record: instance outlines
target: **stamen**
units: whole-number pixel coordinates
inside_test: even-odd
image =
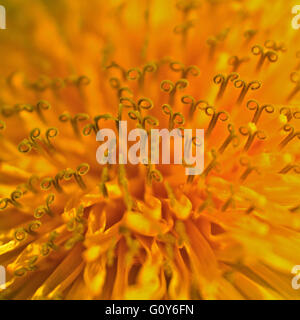
[[[275,41],[271,40],[266,40],[264,44],[264,46],[268,49],[270,49],[276,51],[286,52],[287,50],[286,46],[282,43],[276,43]]]
[[[126,92],[132,96],[133,94],[133,93],[129,87],[120,87],[118,90],[118,97],[119,99],[124,96],[122,95]]]
[[[241,65],[242,64],[249,61],[250,60],[249,57],[244,57],[240,58],[237,56],[231,56],[228,61],[228,63],[231,67],[232,65],[232,72],[236,72]]]
[[[35,128],[30,132],[29,137],[28,139],[24,139],[19,145],[18,148],[19,152],[23,153],[27,153],[31,151],[33,149],[31,148],[39,149],[39,146],[36,141],[40,136],[41,133],[39,128]]]
[[[290,76],[290,79],[292,83],[295,83],[295,87],[287,98],[287,102],[291,100],[300,90],[300,76],[298,72],[292,72]]]
[[[32,113],[34,110],[34,106],[29,104],[17,104],[11,109],[12,114],[17,113],[21,113],[22,111],[26,111],[30,113]]]
[[[64,179],[65,173],[66,170],[62,170],[53,178],[50,177],[48,178],[43,179],[40,185],[42,190],[49,190],[52,186],[60,193],[64,192],[63,191],[62,187],[60,186],[59,182]]]
[[[128,108],[132,108],[134,110],[138,110],[138,106],[137,105],[133,99],[128,97],[121,97],[120,99],[120,103],[122,106],[123,107]]]
[[[226,89],[229,82],[230,81],[232,82],[239,78],[239,74],[234,72],[235,73],[230,73],[228,76],[221,74],[216,75],[213,79],[214,83],[218,85],[220,84],[220,88],[218,93],[217,96],[217,100],[221,99]]]
[[[106,182],[110,181],[109,180],[109,175],[108,168],[106,167],[104,167],[102,171],[101,178],[101,182],[99,184],[99,188],[101,193],[103,194],[104,198],[108,198],[108,191],[106,186]]]
[[[289,107],[282,107],[280,110],[280,115],[282,115],[286,117],[287,122],[290,122],[292,119],[293,118],[292,111]]]
[[[115,121],[117,121],[117,119],[110,114],[104,114],[96,116],[95,115],[93,123],[87,125],[83,128],[83,132],[82,130],[84,136],[87,136],[90,135],[93,131],[95,134],[96,135],[100,129],[99,122],[102,119],[107,120],[111,119]]]
[[[80,205],[76,210],[76,216],[69,221],[68,224],[68,229],[69,231],[73,231],[73,233],[77,242],[80,241],[81,241],[84,239],[83,235],[85,228],[86,222],[87,222],[85,218],[83,217],[84,215],[84,209],[83,205]],[[82,240],[79,240],[79,238],[82,239]],[[76,244],[74,243],[72,242],[72,244]]]
[[[89,119],[89,115],[82,113],[80,113],[76,114],[73,118],[67,111],[59,116],[59,120],[62,122],[70,122],[70,123],[75,134],[78,138],[80,135],[79,126],[79,122],[84,121]]]
[[[203,110],[206,109],[204,108],[209,106],[209,104],[208,102],[204,100],[200,100],[196,101],[192,96],[188,95],[184,95],[181,99],[181,101],[182,103],[187,105],[190,107],[189,112],[189,119],[192,119],[195,112],[198,107],[199,110]]]
[[[111,59],[112,56],[115,50],[113,43],[111,41],[107,41],[103,47],[102,46],[101,55],[101,66],[104,70],[108,67],[106,67]]]
[[[231,195],[221,208],[222,212],[225,212],[231,205],[234,209],[235,207],[235,203],[234,192],[233,187],[234,186],[230,185],[230,191]]]
[[[246,40],[246,43],[249,43],[253,37],[257,34],[258,30],[252,29],[248,29],[250,30],[246,30],[244,33],[244,36]]]
[[[58,134],[58,129],[54,127],[53,128],[49,128],[46,132],[45,134],[46,140],[45,139],[46,144],[49,148],[49,149],[53,150],[54,148],[54,147],[51,142],[50,139],[51,139],[55,138]]]
[[[37,105],[23,104],[16,104],[14,107],[14,108],[4,110],[4,115],[6,116],[10,116],[15,113],[19,113],[23,111],[25,111],[31,113],[35,111],[42,122],[46,123],[43,113],[44,110],[49,110],[51,107],[50,103],[44,100],[42,100],[38,102]]]
[[[255,110],[255,113],[253,117],[252,122],[256,125],[263,111],[265,111],[268,113],[274,113],[275,109],[273,105],[267,105],[259,106],[259,103],[255,100],[249,100],[246,105],[249,110]]]
[[[185,121],[185,119],[182,113],[178,112],[174,113],[173,110],[171,106],[167,104],[162,105],[162,109],[163,113],[169,116],[169,130],[171,130],[175,128],[175,125],[184,125]]]
[[[257,207],[253,204],[249,206],[249,207],[245,212],[247,215],[254,211],[256,208]]]
[[[229,134],[228,136],[222,145],[219,149],[218,151],[221,155],[224,152],[229,145],[231,143],[232,143],[234,147],[238,147],[240,140],[235,131],[233,124],[228,124],[227,128],[229,132]]]
[[[247,83],[243,80],[239,79],[234,81],[234,86],[237,88],[242,88],[241,92],[238,98],[237,103],[240,105],[243,101],[247,93],[250,89],[252,90],[256,90],[260,88],[261,86],[261,82],[255,80],[248,83]]]
[[[37,269],[38,268],[34,265],[37,260],[38,260],[38,256],[32,256],[34,257],[30,258],[30,261],[29,259],[27,270],[29,271],[33,271]]]
[[[216,168],[218,170],[219,170],[220,164],[218,160],[218,158],[217,153],[215,149],[212,149],[210,152],[211,157],[212,155],[212,159],[211,161],[204,170],[202,174],[203,177],[207,177],[208,175],[211,171],[212,170]]]
[[[46,122],[44,117],[43,112],[45,110],[49,110],[51,107],[50,103],[44,100],[42,100],[38,102],[35,108],[38,115],[43,122]]]
[[[38,189],[35,188],[33,184],[34,181],[39,182],[39,177],[35,175],[32,175],[29,179],[27,185],[28,190],[34,193],[38,193]]]
[[[117,90],[121,87],[121,83],[119,79],[115,77],[111,77],[109,80],[109,82],[111,86],[113,89],[117,89]]]
[[[27,233],[30,234],[35,234],[36,230],[43,224],[40,221],[36,220],[32,222],[28,225],[27,229]]]
[[[213,37],[208,38],[206,41],[206,43],[209,47],[209,57],[211,60],[214,56],[218,42],[219,42],[216,38],[216,37],[211,36]]]
[[[209,47],[209,58],[212,59],[213,59],[216,49],[217,45],[224,41],[226,38],[230,30],[231,29],[227,28],[223,30],[218,34],[214,36],[209,37],[206,41],[206,43]]]
[[[195,26],[194,20],[187,20],[182,23],[174,27],[173,32],[176,34],[181,34],[182,36],[182,47],[184,48],[186,45],[189,28],[190,29]]]
[[[193,136],[192,139],[187,140],[184,147],[184,150],[188,150],[187,151],[188,154],[190,151],[190,149],[193,145],[197,147],[201,147],[202,145],[202,143],[201,138],[199,142],[199,138],[197,141],[197,137]],[[195,175],[188,175],[187,179],[187,183],[190,184],[192,183],[195,177]],[[192,165],[188,165],[185,160],[184,158],[183,160],[183,166],[186,167],[193,167]],[[183,133],[181,133],[181,138],[183,135]]]
[[[119,100],[122,97],[125,92],[130,93],[128,94],[133,95],[133,93],[130,88],[126,86],[127,87],[121,87],[121,84],[118,78],[110,78],[109,80],[111,87],[117,91],[117,96]]]
[[[228,59],[228,63],[231,67],[232,65],[232,72],[234,72],[238,70],[238,69],[241,65],[242,64],[250,60],[249,57],[246,57],[240,58],[237,56],[232,56]]]
[[[300,205],[298,205],[294,207],[289,210],[291,213],[296,213],[300,212]]]
[[[83,220],[84,212],[84,207],[85,206],[81,205],[76,209],[76,218],[77,222],[83,222],[84,218]]]
[[[32,149],[33,148],[41,152],[43,150],[38,142],[44,142],[47,147],[48,147],[50,151],[51,149],[53,152],[54,148],[50,140],[58,135],[58,129],[54,127],[48,129],[45,133],[45,139],[40,138],[41,134],[41,132],[39,128],[37,128],[33,129],[30,133],[29,138],[23,140],[18,146],[18,148],[19,152],[23,153],[27,153],[31,151]]]
[[[73,235],[72,236],[64,245],[64,247],[68,250],[72,249],[78,242],[83,242],[85,238],[84,236],[85,226],[86,223],[85,220],[81,220],[79,223],[78,220],[76,224],[75,219],[71,219],[74,220],[75,224],[73,229],[68,231],[73,231]]]
[[[37,266],[35,264],[38,259],[38,257],[39,256],[35,255],[29,259],[28,262],[27,266],[23,267],[20,268],[14,271],[14,275],[20,277],[24,276],[27,272],[36,270],[37,268]]]
[[[205,133],[206,137],[209,137],[211,134],[216,125],[218,120],[222,121],[223,122],[227,121],[229,118],[229,114],[225,111],[219,111],[219,112],[212,106],[207,106],[204,110],[206,114],[206,115],[212,117],[212,118]]]
[[[159,125],[159,120],[156,118],[152,116],[147,116],[143,118],[142,124],[142,128],[146,129],[146,125],[147,123],[150,127],[154,127]],[[149,132],[150,128],[149,130],[146,131]]]
[[[244,147],[244,151],[248,151],[255,139],[256,138],[260,140],[265,140],[267,137],[265,133],[261,130],[257,130],[257,129],[254,123],[250,124],[249,122],[248,127],[243,126],[239,128],[239,132],[244,136],[248,136],[248,138]]]
[[[281,149],[285,147],[290,141],[297,137],[300,139],[300,131],[295,131],[295,128],[292,126],[288,124],[286,124],[283,128],[284,131],[289,133],[283,141],[279,144],[279,148]]]
[[[14,236],[17,241],[22,241],[26,239],[27,237],[27,235],[36,235],[36,231],[42,224],[40,221],[36,220],[28,224],[28,226],[24,228],[20,228],[15,231]]]
[[[172,61],[171,63],[170,61],[170,68],[175,72],[181,72],[181,79],[187,79],[188,75],[190,74],[195,77],[199,76],[200,75],[200,71],[198,67],[194,65],[193,65],[186,67],[185,66],[185,65],[180,62],[176,61]]]
[[[142,98],[138,100],[137,105],[137,110],[140,112],[142,112],[142,109],[147,110],[151,110],[154,106],[153,101],[152,103],[151,99],[147,98]]]
[[[55,199],[55,195],[53,194],[49,194],[46,199],[46,205],[39,206],[35,211],[34,213],[34,217],[37,219],[39,219],[43,217],[46,214],[50,216],[53,216],[53,212],[51,211],[50,206],[54,201]]]
[[[57,90],[61,89],[65,87],[65,80],[57,77],[53,79],[51,85],[52,90],[55,91],[59,91]]]
[[[254,55],[259,55],[260,57],[260,58],[257,64],[256,69],[257,72],[261,70],[262,67],[264,62],[266,59],[271,63],[273,63],[277,61],[278,59],[278,55],[275,51],[271,50],[269,50],[265,51],[263,47],[259,45],[256,45],[252,47],[251,51],[253,54]]]
[[[147,181],[148,185],[151,185],[153,180],[156,182],[161,182],[163,181],[163,177],[160,171],[156,169],[153,169],[153,165],[151,164],[147,166]]]
[[[16,107],[12,107],[7,105],[1,105],[0,109],[2,116],[7,118],[12,116],[17,112],[17,108]]]
[[[287,165],[283,168],[283,169],[278,172],[281,174],[285,174],[291,171],[292,169],[294,173],[300,174],[300,166],[296,164],[289,164]]]
[[[128,70],[126,75],[128,80],[138,80],[139,84],[139,86],[142,88],[144,86],[144,82],[146,73],[155,73],[157,70],[157,64],[152,62],[145,65],[142,70],[138,68],[132,68]]]
[[[21,202],[20,204],[17,200],[21,198],[23,195],[23,194],[20,190],[16,190],[12,192],[9,198],[4,198],[0,200],[0,210],[3,210],[7,208],[8,206],[8,204],[10,204],[15,207],[18,208],[22,207]]]
[[[197,0],[178,0],[176,3],[176,8],[181,11],[182,11],[183,15],[186,16],[190,13],[190,11],[197,9],[200,5],[200,2]]]
[[[214,203],[212,197],[212,193],[207,190],[206,189],[207,197],[198,208],[197,211],[197,213],[200,213],[208,207],[214,207]]]
[[[169,80],[163,80],[161,83],[160,87],[162,91],[169,93],[169,104],[172,105],[173,105],[176,92],[179,90],[183,90],[185,88],[189,85],[189,82],[185,79],[181,79],[174,83]]]
[[[52,233],[51,231],[48,242],[44,243],[42,246],[41,250],[41,254],[42,256],[46,256],[50,253],[50,249],[55,250],[55,251],[58,250],[58,247],[54,242],[59,235],[60,234],[55,231],[53,231]]]
[[[67,222],[67,227],[68,231],[73,232],[73,236],[65,245],[66,248],[69,249],[74,246],[76,242],[83,241],[84,239],[83,234],[85,230],[86,220],[83,216],[84,216],[84,209],[83,205],[80,205],[76,210],[76,215]]]
[[[31,83],[26,83],[27,86],[35,91],[39,92],[43,92],[44,91],[48,88],[50,88],[51,84],[51,80],[50,78],[45,76],[40,76],[35,82]]]
[[[73,170],[69,168],[65,170],[64,177],[64,179],[68,181],[69,180],[73,177],[75,178],[75,180],[79,186],[82,190],[86,189],[86,186],[82,178],[82,176],[86,175],[88,172],[90,168],[90,167],[87,163],[83,163],[79,165],[76,170]]]
[[[300,119],[300,111],[294,111],[294,113],[290,107],[282,107],[280,110],[280,114],[285,116],[288,122],[290,122],[293,118],[296,119]]]
[[[246,157],[242,157],[241,159],[240,157],[240,164],[246,168],[242,175],[241,174],[240,180],[241,182],[245,181],[250,174],[254,171],[256,171],[259,175],[260,173],[258,169],[258,168],[252,165],[251,165],[250,161]]]
[[[52,107],[51,106],[50,103],[44,100],[40,100],[36,105],[23,104],[19,104],[15,106],[15,112],[20,112],[24,111],[31,112],[35,111],[42,122],[46,123],[45,117],[44,116],[43,111],[48,110]]]
[[[154,126],[158,126],[159,122],[158,119],[152,116],[148,116],[142,117],[141,113],[138,111],[129,111],[128,114],[129,118],[133,120],[138,120],[138,124],[137,127],[140,128],[147,130],[146,129],[146,123],[153,127]],[[149,130],[146,131],[149,132]]]
[[[121,67],[120,65],[113,61],[110,65],[106,67],[106,69],[110,69],[114,68],[119,70],[121,73],[121,75],[123,79],[123,81],[126,81],[127,79],[127,70],[126,72],[125,68]]]
[[[136,104],[133,99],[126,97],[121,97],[120,100],[118,116],[118,119],[115,120],[121,121],[122,119],[122,113],[124,108],[131,108],[141,114],[143,109],[145,110],[149,110],[153,108],[153,103],[150,99],[146,98],[140,98]]]
[[[91,80],[91,79],[86,76],[82,75],[83,76],[71,76],[65,79],[65,83],[69,85],[73,85],[77,87],[78,89],[82,88],[82,87],[90,84]]]
[[[18,186],[17,189],[18,189],[24,194],[26,194],[28,190],[29,191],[35,194],[38,193],[38,189],[35,188],[33,184],[34,181],[39,182],[39,177],[35,175],[33,175],[28,179],[27,183],[24,183]]]

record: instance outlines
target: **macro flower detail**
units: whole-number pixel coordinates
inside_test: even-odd
[[[60,1],[37,0],[28,11],[24,2],[9,0],[2,3],[12,13],[6,30],[0,31],[1,50],[0,130],[0,265],[6,268],[6,288],[0,287],[0,299],[219,299],[299,299],[299,292],[291,287],[292,267],[300,264],[300,198],[300,164],[299,53],[297,49],[300,33],[291,28],[286,1],[280,0],[274,6],[272,1],[196,0]],[[204,171],[199,175],[185,175],[188,164],[155,164],[150,161],[137,164],[99,164],[96,159],[98,130],[108,128],[118,132],[121,121],[127,121],[128,129],[178,129],[205,129]],[[194,135],[189,146],[194,150],[198,143]],[[175,152],[171,145],[171,159]]]

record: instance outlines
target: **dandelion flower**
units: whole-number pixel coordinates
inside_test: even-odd
[[[300,33],[291,28],[290,8],[286,1],[248,1],[198,0],[56,1],[39,0],[28,10],[26,2],[2,1],[7,10],[8,30],[1,30],[0,169],[0,264],[5,267],[7,274],[6,288],[0,289],[0,299],[296,299],[300,296],[291,284],[293,266],[300,264],[300,198],[300,154],[299,65],[297,47]],[[186,165],[141,164],[135,165],[100,165],[96,160],[96,134],[102,127],[115,129],[121,119],[128,121],[129,128],[203,128],[205,132],[205,168],[200,176],[185,176]]]

